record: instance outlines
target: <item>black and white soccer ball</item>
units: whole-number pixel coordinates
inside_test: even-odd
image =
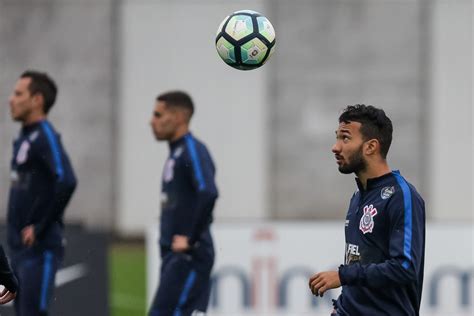
[[[275,48],[275,31],[273,26],[267,18],[258,12],[250,10],[242,10],[233,13],[225,18],[219,26],[216,37],[216,48],[219,55],[225,63],[239,70],[250,70],[255,69],[263,65],[270,57],[273,53]]]

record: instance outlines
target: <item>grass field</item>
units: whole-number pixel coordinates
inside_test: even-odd
[[[146,304],[145,265],[145,250],[143,245],[129,244],[116,244],[111,246],[109,253],[109,269],[110,295],[109,299],[111,316],[144,316],[146,313],[145,308]]]

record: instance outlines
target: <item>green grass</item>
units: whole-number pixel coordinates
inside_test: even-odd
[[[143,245],[116,244],[111,246],[109,253],[109,258],[110,306],[111,316],[142,316],[146,315],[145,264],[145,250]]]

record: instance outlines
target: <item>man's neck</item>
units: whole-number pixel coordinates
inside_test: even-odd
[[[179,128],[178,128],[173,138],[171,140],[170,138],[170,143],[171,143],[181,138],[189,132],[189,130],[188,126],[183,126]]]
[[[390,168],[385,160],[382,162],[380,162],[376,164],[368,164],[367,168],[363,171],[356,173],[356,175],[361,183],[364,189],[368,188],[367,187],[367,180],[370,179],[379,177],[391,172]]]
[[[36,115],[32,115],[26,119],[22,122],[22,126],[25,127],[36,123],[46,119],[46,115],[42,114],[38,114]]]

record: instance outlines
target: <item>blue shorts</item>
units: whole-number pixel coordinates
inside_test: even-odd
[[[197,270],[190,255],[170,252],[163,258],[160,275],[159,285],[154,300],[150,309],[149,316],[189,316],[194,313],[198,312],[205,313],[208,305],[211,287],[210,274],[201,272]]]
[[[64,254],[63,248],[51,250],[31,251],[15,253],[12,254],[12,268],[19,282],[19,289],[14,304],[17,316],[44,316],[48,315],[48,309],[50,304],[50,300],[53,294],[55,283],[55,275],[62,262]]]

